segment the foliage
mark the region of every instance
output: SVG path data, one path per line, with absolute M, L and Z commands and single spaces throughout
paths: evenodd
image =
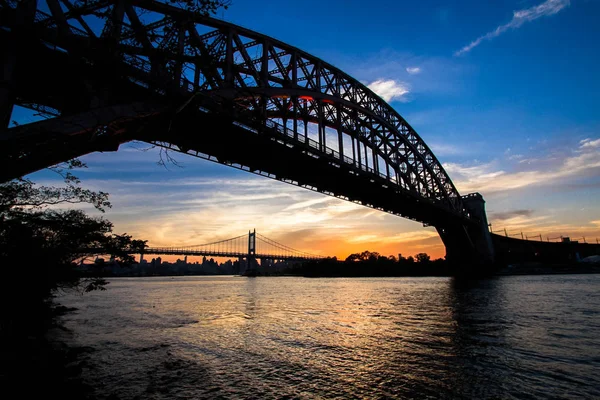
M 68 203 L 87 203 L 91 204 L 98 210 L 103 211 L 111 206 L 108 200 L 108 194 L 103 192 L 96 192 L 77 186 L 78 182 L 70 180 L 73 176 L 69 175 L 65 180 L 68 186 L 59 188 L 42 186 L 37 186 L 30 180 L 20 178 L 0 185 L 0 216 L 4 216 L 12 215 L 23 212 L 25 210 L 37 209 L 53 205 Z
M 221 8 L 227 10 L 231 2 L 227 0 L 168 0 L 167 2 L 179 7 L 195 13 L 199 13 L 205 15 L 214 14 Z
M 411 264 L 416 262 L 422 264 L 430 262 L 430 256 L 426 253 L 419 253 L 414 256 L 403 257 L 400 253 L 397 258 L 393 255 L 387 257 L 382 255 L 377 252 L 371 252 L 367 250 L 360 253 L 354 253 L 348 256 L 345 261 L 348 263 L 355 262 L 371 262 L 388 263 L 407 264 Z
M 7 344 L 3 350 L 3 359 L 0 366 L 5 383 L 12 382 L 34 371 L 34 375 L 43 382 L 51 383 L 56 376 L 53 369 L 47 372 L 48 352 L 42 349 L 47 344 L 44 340 L 48 328 L 56 323 L 51 294 L 58 291 L 75 290 L 83 293 L 95 290 L 103 290 L 107 282 L 98 276 L 80 277 L 74 268 L 78 260 L 91 255 L 91 247 L 104 248 L 122 262 L 127 263 L 132 261 L 129 251 L 138 251 L 145 247 L 145 241 L 133 240 L 129 235 L 112 235 L 112 223 L 102 218 L 92 218 L 82 211 L 73 209 L 61 210 L 56 207 L 73 204 L 88 204 L 102 212 L 109 207 L 108 194 L 81 188 L 79 179 L 71 173 L 72 168 L 86 167 L 77 159 L 49 168 L 61 176 L 64 182 L 62 187 L 39 186 L 30 180 L 22 178 L 0 184 L 0 265 L 2 269 L 2 286 L 0 290 L 0 342 Z M 64 396 L 65 385 L 61 385 L 61 392 Z M 16 385 L 17 390 L 21 390 L 23 386 Z
M 421 263 L 426 263 L 430 262 L 430 257 L 428 254 L 424 253 L 419 253 L 415 255 L 416 262 Z
M 76 289 L 82 292 L 103 288 L 105 283 L 102 279 L 88 278 L 80 280 L 74 269 L 76 262 L 94 255 L 98 249 L 103 249 L 118 262 L 128 264 L 134 262 L 130 252 L 140 252 L 145 246 L 145 241 L 133 240 L 131 236 L 112 234 L 113 223 L 101 217 L 91 217 L 79 209 L 61 210 L 54 208 L 58 205 L 79 203 L 90 204 L 102 212 L 111 205 L 107 193 L 88 190 L 79 186 L 79 179 L 69 171 L 77 167 L 85 167 L 78 159 L 50 168 L 64 179 L 65 186 L 61 187 L 38 186 L 30 180 L 23 178 L 0 184 L 0 262 L 5 268 L 4 277 L 20 282 L 24 279 L 30 281 L 29 290 L 24 290 L 31 300 L 45 297 L 54 290 Z
M 162 0 L 161 2 L 181 8 L 194 13 L 207 16 L 211 14 L 215 14 L 220 8 L 227 9 L 231 4 L 231 0 Z M 107 2 L 104 0 L 76 0 L 73 4 L 77 7 L 88 7 L 101 6 Z
M 414 256 L 405 257 L 399 253 L 397 257 L 392 255 L 386 257 L 376 252 L 366 251 L 349 255 L 343 262 L 333 258 L 316 261 L 309 261 L 289 272 L 291 273 L 304 276 L 359 277 L 409 276 L 448 276 L 453 274 L 451 268 L 444 259 L 431 260 L 429 255 L 425 253 L 419 253 Z
M 354 253 L 348 256 L 346 259 L 347 262 L 370 261 L 376 261 L 382 257 L 379 253 L 376 252 L 364 251 L 361 253 Z

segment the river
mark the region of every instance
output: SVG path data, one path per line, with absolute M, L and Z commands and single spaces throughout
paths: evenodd
M 401 398 L 513 399 L 554 398 L 600 398 L 600 275 L 506 276 L 474 282 L 447 278 L 358 278 L 240 277 L 234 276 L 123 278 L 111 279 L 106 291 L 59 296 L 58 303 L 78 309 L 62 317 L 63 325 L 71 331 L 71 345 L 85 347 L 82 377 L 99 399 L 160 399 Z

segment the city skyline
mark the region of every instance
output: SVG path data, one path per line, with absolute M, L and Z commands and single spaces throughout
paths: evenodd
M 343 13 L 328 12 L 310 19 L 294 18 L 294 5 L 286 5 L 273 9 L 256 3 L 234 3 L 229 10 L 218 13 L 217 17 L 282 40 L 319 57 L 351 74 L 389 102 L 416 130 L 440 160 L 462 195 L 475 191 L 483 193 L 492 229 L 546 236 L 600 237 L 600 209 L 597 203 L 600 185 L 600 120 L 594 111 L 600 106 L 600 83 L 594 71 L 600 54 L 594 45 L 600 34 L 593 17 L 600 11 L 599 2 L 549 0 L 545 1 L 506 1 L 491 5 L 464 1 L 461 8 L 431 1 L 409 6 L 382 2 L 368 10 L 351 3 L 333 2 L 325 7 L 343 9 Z M 125 232 L 157 246 L 200 244 L 233 236 L 254 228 L 299 250 L 345 258 L 348 254 L 370 249 L 385 255 L 428 253 L 435 259 L 444 255 L 443 245 L 434 229 L 376 210 L 188 156 L 172 154 L 185 168 L 167 164 L 168 170 L 155 164 L 160 158 L 157 149 L 146 150 L 150 145 L 133 143 L 122 146 L 118 153 L 94 153 L 81 158 L 89 168 L 78 173 L 86 187 L 109 192 L 114 207 L 104 215 L 115 224 L 115 232 Z M 59 179 L 46 171 L 32 174 L 31 178 L 40 183 L 53 184 Z M 25 122 L 29 116 L 18 109 L 13 119 Z M 261 16 L 250 11 L 257 8 L 266 10 Z M 402 25 L 393 18 L 402 14 Z

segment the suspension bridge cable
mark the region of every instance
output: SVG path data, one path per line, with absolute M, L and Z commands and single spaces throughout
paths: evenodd
M 298 255 L 302 255 L 310 257 L 321 258 L 322 258 L 322 256 L 313 254 L 295 249 L 275 241 L 265 236 L 258 233 L 256 233 L 257 238 L 268 244 L 269 244 L 281 250 L 287 251 L 292 253 L 296 253 Z
M 298 250 L 285 245 L 268 238 L 263 235 L 257 233 L 257 236 L 266 243 L 270 244 L 280 249 L 289 251 L 297 253 L 309 254 L 309 253 L 301 251 Z
M 249 235 L 245 234 L 232 238 L 226 239 L 219 241 L 208 243 L 203 244 L 186 246 L 187 247 L 200 247 L 212 245 L 216 245 L 220 244 L 224 242 L 231 241 L 244 237 L 246 237 Z

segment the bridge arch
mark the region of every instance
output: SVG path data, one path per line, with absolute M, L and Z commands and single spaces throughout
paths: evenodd
M 145 141 L 273 177 L 435 226 L 443 237 L 450 230 L 463 237 L 461 227 L 481 226 L 481 212 L 476 217 L 466 205 L 445 170 L 424 141 L 399 113 L 363 84 L 325 61 L 271 37 L 219 20 L 190 13 L 158 1 L 124 0 L 97 1 L 92 7 L 76 7 L 70 0 L 2 1 L 1 38 L 5 47 L 5 70 L 20 70 L 7 78 L 13 91 L 3 97 L 2 111 L 16 103 L 43 111 L 52 110 L 59 118 L 6 130 L 0 138 L 7 146 L 4 162 L 20 175 L 87 152 L 118 148 L 119 144 L 135 139 Z M 57 77 L 30 66 L 38 55 L 23 54 L 19 47 L 26 45 L 37 51 L 63 72 Z M 102 29 L 93 26 L 89 17 L 101 12 L 106 16 Z M 31 32 L 27 39 L 21 32 Z
M 425 197 L 445 202 L 453 210 L 463 212 L 460 196 L 441 164 L 427 145 L 399 113 L 363 84 L 332 65 L 299 49 L 265 35 L 218 20 L 201 18 L 196 23 L 215 29 L 207 32 L 199 39 L 206 41 L 205 48 L 216 45 L 221 49 L 214 54 L 216 63 L 224 72 L 219 80 L 205 79 L 203 85 L 194 89 L 212 91 L 230 98 L 245 100 L 247 105 L 267 113 L 267 117 L 278 118 L 268 111 L 279 111 L 281 119 L 293 120 L 307 116 L 319 123 L 320 135 L 328 125 L 337 130 L 340 137 L 343 131 L 350 133 L 386 161 L 386 168 L 391 167 L 408 187 Z M 339 145 L 337 151 L 343 156 L 343 145 Z M 302 98 L 308 106 L 303 109 L 300 103 Z

